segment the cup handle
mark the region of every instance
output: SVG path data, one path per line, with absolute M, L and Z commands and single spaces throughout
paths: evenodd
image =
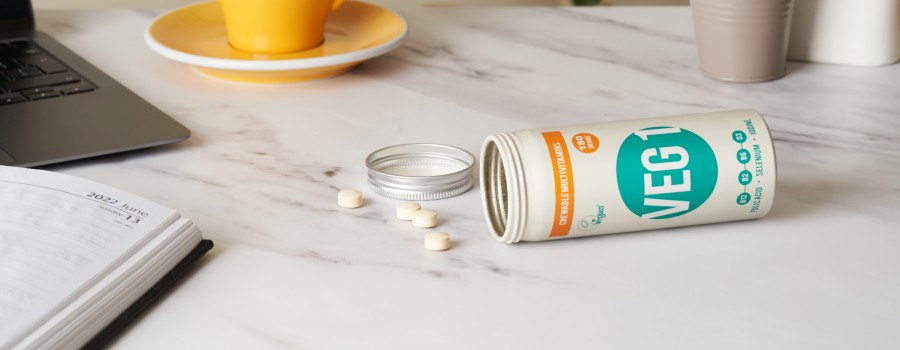
M 345 0 L 333 0 L 332 11 L 336 10 L 341 6 L 344 1 Z

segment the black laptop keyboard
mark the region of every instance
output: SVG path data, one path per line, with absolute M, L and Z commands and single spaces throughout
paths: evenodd
M 43 51 L 40 47 L 27 40 L 0 41 L 0 106 L 62 97 L 96 90 L 96 88 L 62 63 Z

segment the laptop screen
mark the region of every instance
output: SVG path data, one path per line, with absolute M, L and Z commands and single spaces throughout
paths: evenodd
M 5 32 L 21 30 L 28 30 L 34 28 L 34 21 L 32 12 L 32 8 L 30 0 L 0 0 L 0 32 Z

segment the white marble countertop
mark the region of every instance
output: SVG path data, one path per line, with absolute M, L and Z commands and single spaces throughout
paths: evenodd
M 194 220 L 217 246 L 192 273 L 113 344 L 120 349 L 897 349 L 900 345 L 900 146 L 900 65 L 869 68 L 791 62 L 786 78 L 764 84 L 729 84 L 705 78 L 698 71 L 689 8 L 422 8 L 402 11 L 412 30 L 406 45 L 343 76 L 315 83 L 259 86 L 218 81 L 151 52 L 142 42 L 142 31 L 160 11 L 112 10 L 38 12 L 39 26 L 191 129 L 194 137 L 177 145 L 47 167 L 133 191 L 176 209 Z M 488 234 L 477 189 L 455 198 L 424 203 L 442 214 L 439 229 L 453 234 L 455 246 L 447 252 L 425 251 L 420 240 L 424 231 L 392 218 L 395 200 L 379 197 L 367 188 L 364 157 L 376 148 L 410 141 L 452 144 L 477 154 L 486 135 L 525 128 L 732 109 L 754 108 L 766 115 L 776 141 L 779 171 L 778 191 L 771 215 L 759 220 L 541 243 L 499 244 Z M 369 201 L 354 211 L 335 206 L 337 189 L 361 188 Z

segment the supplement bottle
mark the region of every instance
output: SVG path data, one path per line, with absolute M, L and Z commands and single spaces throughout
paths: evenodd
M 492 135 L 483 144 L 481 169 L 483 206 L 490 231 L 497 240 L 508 243 L 568 238 L 759 218 L 767 214 L 773 203 L 776 181 L 776 165 L 773 143 L 764 119 L 754 110 L 731 111 L 664 117 L 572 126 L 542 128 Z

